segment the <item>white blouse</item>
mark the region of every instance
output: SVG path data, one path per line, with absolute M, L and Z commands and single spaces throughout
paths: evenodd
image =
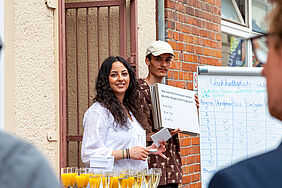
M 146 147 L 146 132 L 132 114 L 130 113 L 132 117 L 133 121 L 128 118 L 128 129 L 124 128 L 121 128 L 114 123 L 114 118 L 112 114 L 98 102 L 95 102 L 86 112 L 83 119 L 84 131 L 82 143 L 81 156 L 83 162 L 89 164 L 91 156 L 100 155 L 111 156 L 113 150 L 120 150 L 137 146 Z M 114 169 L 143 169 L 148 167 L 147 161 L 128 159 L 123 159 L 119 160 L 115 160 L 114 165 Z

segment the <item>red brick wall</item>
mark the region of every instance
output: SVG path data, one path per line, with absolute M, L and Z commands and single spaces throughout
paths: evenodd
M 196 72 L 196 67 L 200 65 L 221 65 L 221 28 L 220 24 L 221 18 L 221 0 L 165 0 L 165 7 L 166 41 L 172 45 L 176 56 L 169 72 L 167 80 L 168 85 L 174 86 L 187 89 L 193 89 L 193 72 Z M 182 134 L 180 138 L 182 160 L 183 180 L 182 187 L 201 187 L 200 172 L 200 152 L 199 137 L 192 137 Z

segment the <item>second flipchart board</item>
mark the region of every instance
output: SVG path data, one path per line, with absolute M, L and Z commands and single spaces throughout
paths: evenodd
M 270 150 L 276 148 L 281 141 L 282 135 L 282 125 L 280 121 L 271 117 L 268 110 L 267 101 L 266 80 L 261 74 L 262 68 L 249 68 L 202 66 L 198 68 L 198 94 L 200 106 L 199 112 L 200 128 L 200 142 L 201 164 L 201 171 L 202 187 L 207 187 L 210 179 L 215 172 L 220 169 L 231 165 L 239 161 Z

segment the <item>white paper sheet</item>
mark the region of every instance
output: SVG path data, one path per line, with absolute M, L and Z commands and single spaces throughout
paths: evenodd
M 162 129 L 156 133 L 152 135 L 151 136 L 152 139 L 158 148 L 160 146 L 159 141 L 165 140 L 166 142 L 170 137 L 171 139 L 171 135 L 167 128 L 164 128 Z

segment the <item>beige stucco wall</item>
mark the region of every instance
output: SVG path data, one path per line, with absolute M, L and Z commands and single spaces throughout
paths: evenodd
M 156 1 L 148 0 L 144 0 L 140 1 L 140 0 L 138 2 L 138 57 L 139 73 L 139 77 L 143 78 L 143 77 L 147 77 L 148 69 L 145 63 L 145 55 L 146 49 L 150 44 L 151 43 L 156 40 L 156 16 L 155 18 L 156 12 Z
M 5 42 L 5 57 L 4 61 L 5 65 L 4 91 L 5 99 L 4 115 L 5 119 L 4 126 L 5 130 L 34 144 L 47 158 L 56 172 L 58 168 L 58 142 L 48 142 L 47 137 L 48 132 L 53 132 L 58 133 L 57 129 L 58 97 L 58 67 L 55 44 L 56 44 L 56 17 L 57 13 L 52 9 L 47 8 L 44 0 L 29 0 L 27 1 L 17 0 L 4 1 L 4 16 L 5 21 L 4 26 Z

